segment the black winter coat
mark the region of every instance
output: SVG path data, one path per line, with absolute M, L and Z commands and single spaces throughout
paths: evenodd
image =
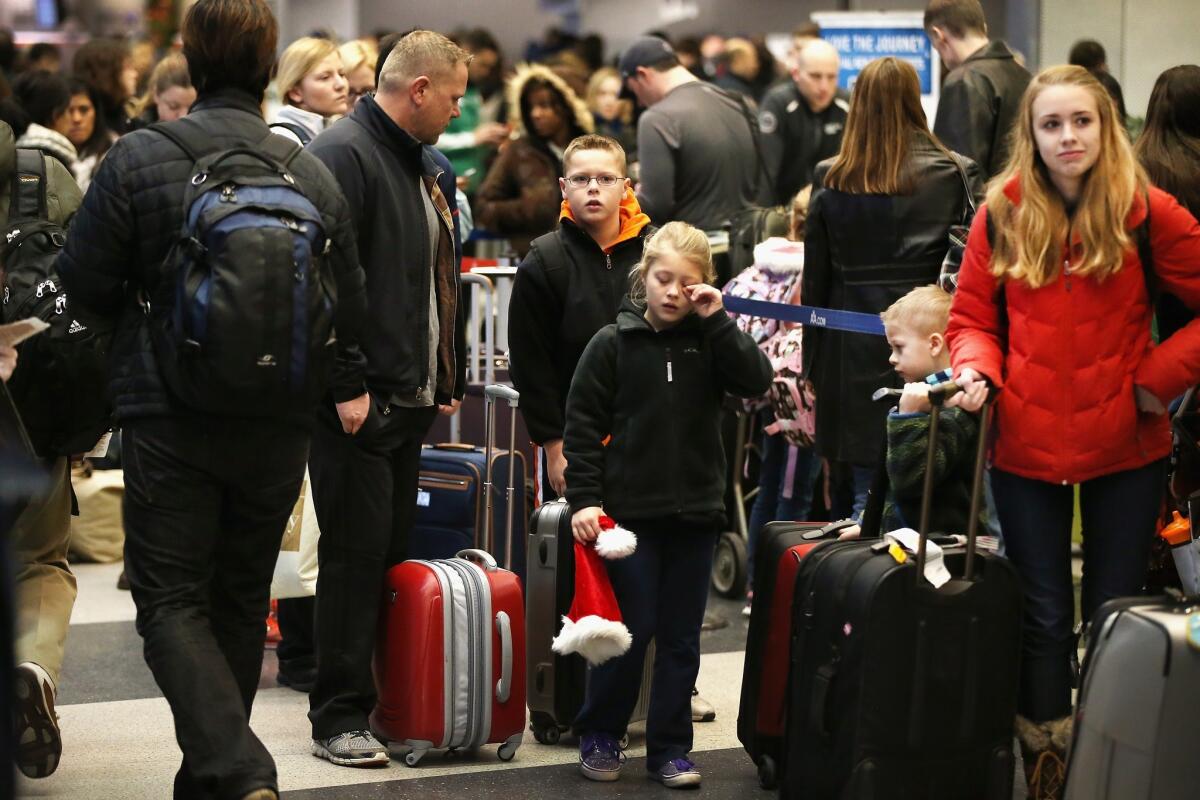
M 455 256 L 453 219 L 448 201 L 437 182 L 443 171 L 430 150 L 396 124 L 370 96 L 363 98 L 347 116 L 317 136 L 307 149 L 329 167 L 348 200 L 362 265 L 365 272 L 369 307 L 363 348 L 367 361 L 367 383 L 380 397 L 413 396 L 426 386 L 429 376 L 429 281 L 434 281 L 440 330 L 434 400 L 441 405 L 464 396 L 467 360 L 463 308 L 460 299 L 460 275 Z M 422 191 L 429 194 L 441 217 L 436 252 L 432 252 Z
M 935 283 L 948 247 L 948 228 L 962 221 L 966 202 L 964 183 L 953 161 L 923 136 L 916 136 L 909 157 L 917 185 L 910 195 L 851 194 L 822 187 L 832 159 L 818 164 L 807 221 L 802 296 L 806 305 L 878 314 L 915 287 Z M 888 405 L 871 401 L 872 392 L 881 387 L 902 385 L 887 361 L 891 352 L 883 336 L 840 332 L 808 326 L 803 331 L 804 366 L 816 389 L 816 448 L 822 457 L 859 465 L 876 465 L 883 451 Z M 982 176 L 975 162 L 962 159 L 974 195 L 978 198 L 983 192 Z
M 574 221 L 563 219 L 558 230 L 534 240 L 517 273 L 511 297 L 509 319 L 510 372 L 515 387 L 521 392 L 521 412 L 533 441 L 540 444 L 563 437 L 567 397 L 575 370 L 585 349 L 597 331 L 614 321 L 623 298 L 628 294 L 630 271 L 641 258 L 647 227 L 636 237 L 619 243 L 608 256 Z
M 626 298 L 615 323 L 606 326 L 593 338 L 583 354 L 568 396 L 564 450 L 567 461 L 566 496 L 573 511 L 597 505 L 619 522 L 672 516 L 715 521 L 725 514 L 726 461 L 721 438 L 721 405 L 726 392 L 745 398 L 765 394 L 773 376 L 770 363 L 748 335 L 741 332 L 723 310 L 703 319 L 693 313 L 672 328 L 656 332 L 644 318 L 645 307 Z
M 170 395 L 156 364 L 145 317 L 135 299 L 135 291 L 145 286 L 154 297 L 174 280 L 165 273 L 164 260 L 181 231 L 185 186 L 193 171 L 193 161 L 175 144 L 158 131 L 142 130 L 125 135 L 113 145 L 98 169 L 75 219 L 56 267 L 83 322 L 100 329 L 117 325 L 111 352 L 110 390 L 119 420 L 185 413 L 178 400 Z M 336 329 L 339 347 L 333 379 L 335 393 L 346 394 L 363 385 L 363 359 L 359 348 L 366 305 L 363 281 L 346 202 L 328 170 L 313 156 L 301 151 L 289 167 L 307 197 L 320 209 L 332 246 L 329 264 L 337 283 Z M 193 107 L 188 118 L 202 126 L 220 148 L 256 145 L 272 134 L 262 118 L 258 101 L 247 92 L 223 90 L 204 95 Z
M 1008 154 L 1008 135 L 1016 121 L 1022 96 L 1031 78 L 1030 72 L 1016 62 L 1012 52 L 1002 41 L 991 41 L 947 75 L 942 87 L 933 131 L 946 147 L 976 161 L 986 180 L 1001 172 L 1006 165 Z

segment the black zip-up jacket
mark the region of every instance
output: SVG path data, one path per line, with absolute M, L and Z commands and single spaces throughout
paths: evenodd
M 609 255 L 572 220 L 563 219 L 557 231 L 537 238 L 517 272 L 510 302 L 508 334 L 511 378 L 521 395 L 521 412 L 533 441 L 540 444 L 563 437 L 567 396 L 575 372 L 587 344 L 602 327 L 612 323 L 629 288 L 628 275 L 641 256 L 648 228 L 643 228 L 637 237 L 618 243 Z
M 366 385 L 381 398 L 416 396 L 429 380 L 429 281 L 434 278 L 441 331 L 434 402 L 445 404 L 463 397 L 466 380 L 466 344 L 459 275 L 454 252 L 453 221 L 448 203 L 436 182 L 442 171 L 427 148 L 387 116 L 372 96 L 366 96 L 345 117 L 317 136 L 307 149 L 328 166 L 344 192 L 357 237 L 359 255 L 366 277 L 367 298 L 366 331 L 362 344 L 366 359 Z M 432 254 L 421 190 L 429 194 L 443 219 L 436 253 Z
M 667 517 L 709 518 L 724 514 L 726 463 L 721 438 L 721 403 L 726 392 L 745 398 L 765 394 L 773 377 L 770 363 L 748 335 L 741 332 L 723 310 L 703 319 L 693 313 L 672 328 L 656 332 L 644 318 L 644 307 L 626 298 L 615 322 L 598 331 L 584 352 L 568 396 L 565 438 L 567 498 L 573 511 L 596 505 L 620 522 Z
M 1002 41 L 991 41 L 949 73 L 942 86 L 933 132 L 947 148 L 973 159 L 983 170 L 985 181 L 1003 170 L 1009 153 L 1008 136 L 1017 118 L 1021 99 L 1031 78 L 1029 71 L 1017 63 L 1011 50 Z
M 56 266 L 72 300 L 72 307 L 86 324 L 102 329 L 117 324 L 111 351 L 112 364 L 109 385 L 118 419 L 189 414 L 168 391 L 157 367 L 145 316 L 134 300 L 133 288 L 165 285 L 164 260 L 182 228 L 184 191 L 193 169 L 193 162 L 177 145 L 156 130 L 139 130 L 122 137 L 108 152 L 91 183 Z M 326 167 L 303 151 L 292 160 L 290 170 L 309 199 L 320 210 L 332 245 L 329 263 L 337 282 L 336 328 L 339 349 L 332 379 L 335 395 L 362 391 L 364 362 L 359 346 L 366 307 L 363 279 L 346 202 Z M 247 92 L 227 89 L 206 94 L 193 106 L 188 118 L 201 126 L 219 147 L 255 146 L 272 134 L 262 118 L 259 101 Z

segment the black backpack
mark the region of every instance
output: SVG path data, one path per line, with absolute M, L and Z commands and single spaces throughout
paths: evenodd
M 165 285 L 144 289 L 138 299 L 150 320 L 151 337 L 162 375 L 179 402 L 205 413 L 258 417 L 311 411 L 327 386 L 334 358 L 335 336 L 333 326 L 336 288 L 326 259 L 331 247 L 321 214 L 298 185 L 288 166 L 302 148 L 283 137 L 271 133 L 256 146 L 214 148 L 210 136 L 191 119 L 151 126 L 181 148 L 195 164 L 184 194 L 182 229 L 164 264 Z
M 112 408 L 106 392 L 111 331 L 97 332 L 72 317 L 68 298 L 56 270 L 56 260 L 67 239 L 63 228 L 48 220 L 44 155 L 39 151 L 18 148 L 7 223 L 0 258 L 4 271 L 2 317 L 5 324 L 36 316 L 51 328 L 19 345 L 18 367 L 7 385 L 37 453 L 44 457 L 81 454 L 89 451 L 112 425 Z

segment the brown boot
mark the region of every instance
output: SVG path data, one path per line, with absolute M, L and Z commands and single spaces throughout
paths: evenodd
M 1018 715 L 1016 723 L 1017 737 L 1021 747 L 1029 800 L 1061 800 L 1065 789 L 1066 751 L 1071 738 L 1072 721 L 1070 717 L 1043 723 L 1034 723 Z
M 279 796 L 273 789 L 267 788 L 262 788 L 251 792 L 243 796 L 241 800 L 279 800 Z

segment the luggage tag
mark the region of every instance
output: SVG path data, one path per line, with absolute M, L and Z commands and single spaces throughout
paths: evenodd
M 901 546 L 895 541 L 885 538 L 872 545 L 870 549 L 873 554 L 881 554 L 886 553 L 892 557 L 898 564 L 904 564 L 908 559 L 907 554 Z
M 937 589 L 951 580 L 951 575 L 944 562 L 943 550 L 935 541 L 926 541 L 926 561 L 924 571 L 924 578 Z M 908 552 L 916 553 L 919 545 L 920 535 L 914 530 L 910 528 L 902 528 L 885 534 L 885 540 L 890 540 L 898 546 L 902 546 Z

